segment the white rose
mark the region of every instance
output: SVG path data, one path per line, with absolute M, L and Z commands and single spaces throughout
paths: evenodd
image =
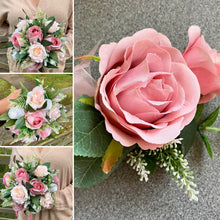
M 18 119 L 25 115 L 24 109 L 19 107 L 13 107 L 9 109 L 8 114 L 9 118 L 12 119 Z
M 49 208 L 50 205 L 53 204 L 53 199 L 50 192 L 47 192 L 45 195 L 45 197 L 41 197 L 40 200 L 40 205 L 44 207 L 45 208 Z
M 44 60 L 45 59 L 47 58 L 47 54 L 45 48 L 42 44 L 38 43 L 33 43 L 35 44 L 32 44 L 29 48 L 28 52 L 30 57 L 32 61 L 38 63 L 42 63 Z
M 40 165 L 35 169 L 34 173 L 36 177 L 43 177 L 48 175 L 49 174 L 47 166 L 41 165 Z
M 57 184 L 53 183 L 52 182 L 49 186 L 48 190 L 52 193 L 57 191 Z
M 24 204 L 28 199 L 28 193 L 26 188 L 22 185 L 17 185 L 19 186 L 16 186 L 12 189 L 11 194 L 13 201 L 17 203 L 18 204 Z

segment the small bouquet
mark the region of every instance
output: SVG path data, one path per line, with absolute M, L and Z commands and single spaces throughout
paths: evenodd
M 44 87 L 44 82 L 36 78 L 36 86 L 30 91 L 20 82 L 23 89 L 18 98 L 14 99 L 10 99 L 10 107 L 9 111 L 4 114 L 0 116 L 0 121 L 8 121 L 2 126 L 9 129 L 13 134 L 17 136 L 12 144 L 16 142 L 21 141 L 26 143 L 30 143 L 35 142 L 40 140 L 44 140 L 49 137 L 53 137 L 52 132 L 59 134 L 59 131 L 64 128 L 58 123 L 66 121 L 67 120 L 65 107 L 60 103 L 66 96 L 59 91 L 61 90 L 55 90 L 52 85 Z
M 189 43 L 186 49 L 182 52 L 172 46 L 170 40 L 164 35 L 153 29 L 144 29 L 129 37 L 125 37 L 117 43 L 105 44 L 100 47 L 99 57 L 93 55 L 98 45 L 90 54 L 77 58 L 83 61 L 75 67 L 75 91 L 76 99 L 74 108 L 75 118 L 74 123 L 75 187 L 84 188 L 90 187 L 99 183 L 108 177 L 118 166 L 127 155 L 127 162 L 137 171 L 141 181 L 148 181 L 149 175 L 153 173 L 156 166 L 163 167 L 168 173 L 172 175 L 178 186 L 185 189 L 191 200 L 198 200 L 196 186 L 193 181 L 194 177 L 184 156 L 192 146 L 197 132 L 203 141 L 210 157 L 213 157 L 211 146 L 205 131 L 211 131 L 218 132 L 220 129 L 212 126 L 218 117 L 219 106 L 205 119 L 201 119 L 204 104 L 213 99 L 216 95 L 220 95 L 220 55 L 206 43 L 198 26 L 190 26 L 189 31 Z M 93 79 L 88 71 L 91 59 L 99 62 L 99 70 L 101 75 L 97 82 Z
M 27 69 L 28 72 L 43 72 L 43 68 L 57 68 L 59 61 L 63 60 L 65 56 L 65 48 L 66 38 L 64 32 L 64 25 L 56 22 L 54 17 L 47 18 L 46 13 L 38 12 L 34 18 L 30 19 L 28 15 L 24 12 L 26 15 L 26 19 L 18 18 L 19 23 L 15 26 L 15 30 L 13 34 L 9 35 L 10 41 L 1 48 L 12 48 L 10 52 L 13 59 L 21 64 L 21 69 Z
M 50 163 L 46 163 L 42 164 L 38 158 L 33 157 L 32 160 L 22 158 L 22 162 L 14 159 L 11 166 L 11 171 L 6 173 L 3 178 L 3 183 L 6 188 L 1 190 L 1 196 L 3 200 L 2 207 L 7 207 L 12 206 L 17 216 L 19 211 L 23 212 L 26 214 L 31 213 L 31 215 L 38 213 L 44 208 L 49 209 L 54 203 L 55 193 L 57 190 L 59 184 L 59 180 L 57 176 L 58 170 L 50 170 Z

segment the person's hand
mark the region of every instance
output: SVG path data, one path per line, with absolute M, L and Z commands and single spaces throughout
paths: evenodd
M 21 89 L 17 89 L 19 90 L 16 90 L 10 94 L 10 95 L 6 97 L 7 101 L 9 99 L 16 99 L 20 94 L 22 90 Z

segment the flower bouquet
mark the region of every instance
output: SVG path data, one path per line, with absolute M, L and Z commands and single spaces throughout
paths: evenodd
M 173 175 L 173 178 L 181 188 L 185 188 L 191 200 L 198 200 L 196 186 L 193 181 L 194 177 L 184 156 L 192 145 L 197 132 L 201 137 L 211 158 L 213 156 L 209 140 L 204 131 L 220 131 L 220 129 L 212 126 L 217 118 L 219 111 L 219 107 L 203 121 L 200 117 L 203 111 L 204 104 L 213 99 L 216 95 L 220 95 L 220 55 L 206 43 L 198 26 L 190 26 L 189 31 L 189 43 L 186 49 L 182 52 L 173 47 L 167 37 L 153 29 L 144 29 L 129 37 L 124 38 L 117 43 L 103 44 L 99 50 L 99 57 L 93 55 L 98 46 L 88 55 L 76 58 L 84 60 L 75 67 L 75 94 L 77 99 L 74 106 L 75 118 L 75 141 L 74 145 L 75 163 L 75 187 L 83 188 L 90 187 L 103 181 L 115 170 L 123 159 L 127 156 L 127 162 L 137 171 L 141 181 L 147 181 L 149 177 L 154 171 L 156 166 L 164 167 L 168 173 Z M 99 71 L 101 75 L 97 82 L 93 79 L 88 71 L 91 59 L 99 62 Z
M 13 34 L 9 35 L 10 41 L 1 48 L 11 48 L 10 53 L 14 61 L 20 62 L 22 69 L 25 69 L 29 72 L 43 72 L 43 68 L 57 68 L 59 62 L 63 60 L 65 56 L 65 48 L 66 38 L 64 32 L 64 25 L 56 22 L 54 17 L 47 18 L 47 15 L 41 12 L 37 13 L 36 17 L 30 19 L 28 15 L 24 12 L 26 15 L 26 19 L 18 18 L 19 23 L 17 25 Z
M 8 121 L 2 126 L 9 129 L 16 137 L 14 141 L 10 144 L 20 141 L 27 143 L 30 143 L 42 140 L 44 140 L 49 137 L 53 137 L 53 132 L 59 135 L 59 131 L 64 128 L 58 123 L 60 122 L 68 121 L 67 120 L 65 107 L 60 103 L 66 96 L 61 93 L 60 94 L 60 90 L 55 90 L 52 85 L 44 87 L 44 82 L 36 78 L 36 86 L 30 91 L 20 82 L 23 89 L 18 98 L 14 99 L 9 99 L 10 103 L 10 108 L 8 112 L 0 116 L 0 121 Z
M 3 183 L 6 188 L 1 190 L 1 196 L 3 200 L 2 207 L 7 207 L 12 206 L 17 216 L 19 211 L 23 212 L 26 214 L 30 213 L 32 215 L 40 212 L 42 208 L 50 208 L 54 203 L 55 193 L 59 184 L 59 180 L 57 176 L 58 170 L 50 170 L 50 163 L 41 164 L 40 160 L 34 157 L 32 160 L 26 159 L 25 161 L 22 157 L 23 162 L 14 159 L 11 166 L 11 171 L 6 173 L 3 178 Z

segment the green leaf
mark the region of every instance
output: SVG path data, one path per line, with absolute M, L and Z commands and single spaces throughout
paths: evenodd
M 24 117 L 19 118 L 21 119 L 16 120 L 15 124 L 15 128 L 14 129 L 16 130 L 24 126 L 25 125 L 25 121 Z
M 49 170 L 50 168 L 51 163 L 48 162 L 48 163 L 41 164 L 47 167 Z
M 22 10 L 26 16 L 26 20 L 29 20 L 30 19 L 28 15 L 27 14 L 23 8 Z
M 42 40 L 41 44 L 45 47 L 52 45 L 54 44 L 47 40 Z
M 88 96 L 83 96 L 74 102 L 74 152 L 75 156 L 101 157 L 104 156 L 106 150 L 112 140 L 112 136 L 106 131 L 104 119 L 100 112 L 95 109 L 95 108 L 85 104 L 79 101 L 79 99 L 87 97 Z
M 10 41 L 8 42 L 0 48 L 1 49 L 3 49 L 13 47 L 13 43 Z
M 47 89 L 46 91 L 48 98 L 52 100 L 57 97 L 60 92 L 60 90 L 57 90 L 51 91 L 51 89 Z
M 196 116 L 195 114 L 194 120 L 197 121 L 200 117 L 202 113 L 204 108 L 204 104 L 199 104 L 197 107 Z
M 1 127 L 10 127 L 14 125 L 16 121 L 17 120 L 11 119 Z
M 112 167 L 114 166 L 117 161 L 121 156 L 123 152 L 123 148 L 124 148 L 121 144 L 121 143 L 112 139 L 112 140 L 107 149 L 104 156 L 103 156 L 102 160 L 102 164 L 101 164 L 103 172 L 107 174 L 111 171 Z
M 43 32 L 44 38 L 47 34 L 49 29 L 51 28 L 55 21 L 55 19 L 51 19 L 51 21 L 43 30 Z
M 27 88 L 24 86 L 22 82 L 20 82 L 21 87 L 25 90 L 26 94 L 27 93 L 29 92 Z
M 100 62 L 100 57 L 91 55 L 83 55 L 85 56 L 77 57 L 74 59 L 85 60 L 93 60 L 97 62 Z
M 202 139 L 203 140 L 206 147 L 208 153 L 211 159 L 213 158 L 213 155 L 210 143 L 207 136 L 204 134 L 200 133 L 200 135 Z
M 0 205 L 5 208 L 6 207 L 12 207 L 14 204 L 13 200 L 11 198 L 9 199 L 4 200 L 4 202 Z
M 4 200 L 5 199 L 8 199 L 11 195 L 11 193 L 9 192 L 5 192 L 3 195 Z
M 49 68 L 53 69 L 57 69 L 58 67 L 49 63 L 48 62 L 46 67 Z
M 109 177 L 111 173 L 115 170 L 127 155 L 130 151 L 134 149 L 133 145 L 132 147 L 124 147 L 122 156 L 116 163 L 110 172 L 107 174 L 104 173 L 101 168 L 102 158 L 94 158 L 75 156 L 74 159 L 74 187 L 81 188 L 87 188 L 95 185 L 103 181 Z
M 184 155 L 186 155 L 189 150 L 192 146 L 195 139 L 197 128 L 197 126 L 195 120 L 193 120 L 189 125 L 185 126 L 186 127 L 182 130 L 180 135 L 178 136 L 182 138 L 183 138 L 182 143 L 182 150 Z
M 56 54 L 57 53 L 52 51 L 49 56 L 57 63 L 59 62 L 58 55 Z
M 26 187 L 28 190 L 32 188 L 34 188 L 30 183 L 26 182 Z
M 157 165 L 156 162 L 157 164 L 156 156 L 154 155 L 147 155 L 146 154 L 145 159 L 147 163 L 146 170 L 150 171 L 151 176 L 154 172 Z
M 61 113 L 61 117 L 67 121 L 68 121 L 68 119 L 65 112 L 63 108 L 60 109 Z
M 94 97 L 85 97 L 87 98 L 83 98 L 79 99 L 79 101 L 87 105 L 89 105 L 93 107 L 94 107 Z
M 39 82 L 38 77 L 37 75 L 35 78 L 35 86 L 39 86 Z
M 40 197 L 42 196 L 34 196 L 36 197 L 31 197 L 31 200 L 32 204 L 33 204 L 38 207 L 40 204 Z
M 9 115 L 8 117 L 8 112 L 5 113 L 0 116 L 0 121 L 10 120 Z
M 220 107 L 217 107 L 219 108 L 215 108 L 217 109 L 211 113 L 204 121 L 200 123 L 199 128 L 201 129 L 205 129 L 203 128 L 208 127 L 210 126 L 215 122 L 217 118 L 219 113 L 219 109 Z

